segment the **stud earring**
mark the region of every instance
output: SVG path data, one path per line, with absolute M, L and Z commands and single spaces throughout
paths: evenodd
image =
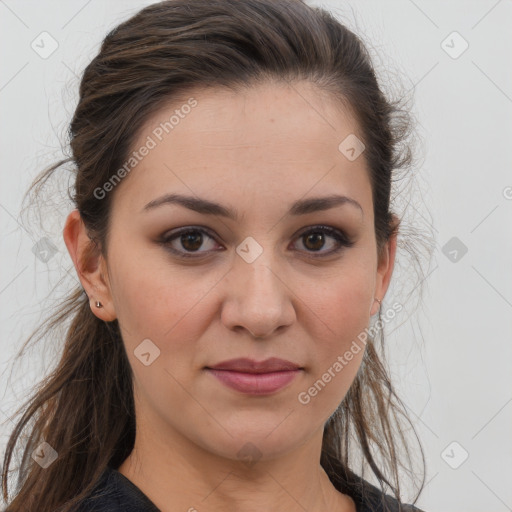
M 380 301 L 378 298 L 373 299 L 379 303 L 379 305 L 382 305 L 381 299 Z
M 96 304 L 95 304 L 97 308 L 99 308 L 103 307 L 100 301 L 96 301 Z

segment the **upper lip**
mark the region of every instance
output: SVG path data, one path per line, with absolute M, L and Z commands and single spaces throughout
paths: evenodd
M 301 369 L 300 365 L 283 359 L 273 357 L 260 362 L 246 358 L 239 358 L 221 362 L 213 366 L 209 366 L 206 368 L 221 370 L 227 370 L 248 373 L 264 373 L 295 370 Z

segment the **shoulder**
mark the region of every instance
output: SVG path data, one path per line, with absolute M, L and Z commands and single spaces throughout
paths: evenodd
M 382 490 L 377 487 L 343 466 L 337 459 L 324 453 L 324 463 L 330 468 L 328 474 L 334 486 L 341 492 L 351 497 L 356 505 L 356 512 L 426 512 L 413 505 L 400 502 L 396 498 L 384 493 Z
M 356 504 L 356 512 L 425 512 L 413 505 L 400 502 L 396 498 L 384 493 L 384 492 L 365 480 L 361 479 L 356 483 L 349 483 L 346 491 L 353 499 Z
M 89 495 L 81 502 L 75 512 L 160 512 L 159 510 L 139 488 L 118 471 L 112 468 L 107 467 Z
M 379 489 L 364 480 L 362 486 L 363 486 L 364 490 L 358 497 L 358 501 L 356 505 L 357 512 L 425 512 L 413 505 L 400 502 L 395 498 L 389 495 L 385 494 Z

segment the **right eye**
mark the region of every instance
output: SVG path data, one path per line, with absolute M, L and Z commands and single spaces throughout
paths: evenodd
M 188 258 L 200 257 L 206 253 L 211 252 L 211 250 L 201 251 L 197 250 L 203 245 L 205 237 L 211 240 L 215 240 L 207 229 L 196 227 L 186 227 L 170 233 L 161 238 L 161 243 L 173 253 L 181 257 Z

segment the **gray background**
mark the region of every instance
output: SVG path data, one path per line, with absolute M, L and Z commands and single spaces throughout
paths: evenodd
M 400 83 L 403 90 L 414 94 L 413 109 L 421 142 L 420 158 L 411 218 L 435 235 L 435 253 L 419 278 L 408 276 L 408 263 L 398 266 L 396 276 L 413 295 L 393 286 L 385 300 L 391 306 L 396 295 L 406 306 L 407 314 L 386 326 L 389 359 L 397 390 L 405 401 L 423 444 L 427 460 L 427 484 L 418 504 L 427 511 L 501 512 L 512 509 L 512 371 L 512 271 L 512 181 L 510 145 L 512 134 L 512 1 L 431 1 L 419 0 L 308 2 L 330 9 L 368 42 L 388 86 Z M 2 52 L 0 83 L 1 139 L 0 234 L 1 238 L 0 311 L 1 326 L 0 351 L 0 446 L 3 453 L 13 411 L 44 372 L 54 364 L 60 351 L 55 344 L 37 345 L 13 371 L 13 357 L 34 327 L 76 277 L 61 235 L 64 219 L 71 207 L 65 196 L 67 173 L 59 173 L 61 183 L 49 197 L 43 225 L 20 223 L 21 197 L 38 171 L 61 157 L 61 147 L 76 102 L 79 76 L 109 30 L 151 1 L 30 1 L 0 0 L 0 45 Z M 46 298 L 52 286 L 57 286 L 56 295 Z M 52 243 L 56 253 L 43 253 Z M 407 255 L 397 255 L 406 262 Z

